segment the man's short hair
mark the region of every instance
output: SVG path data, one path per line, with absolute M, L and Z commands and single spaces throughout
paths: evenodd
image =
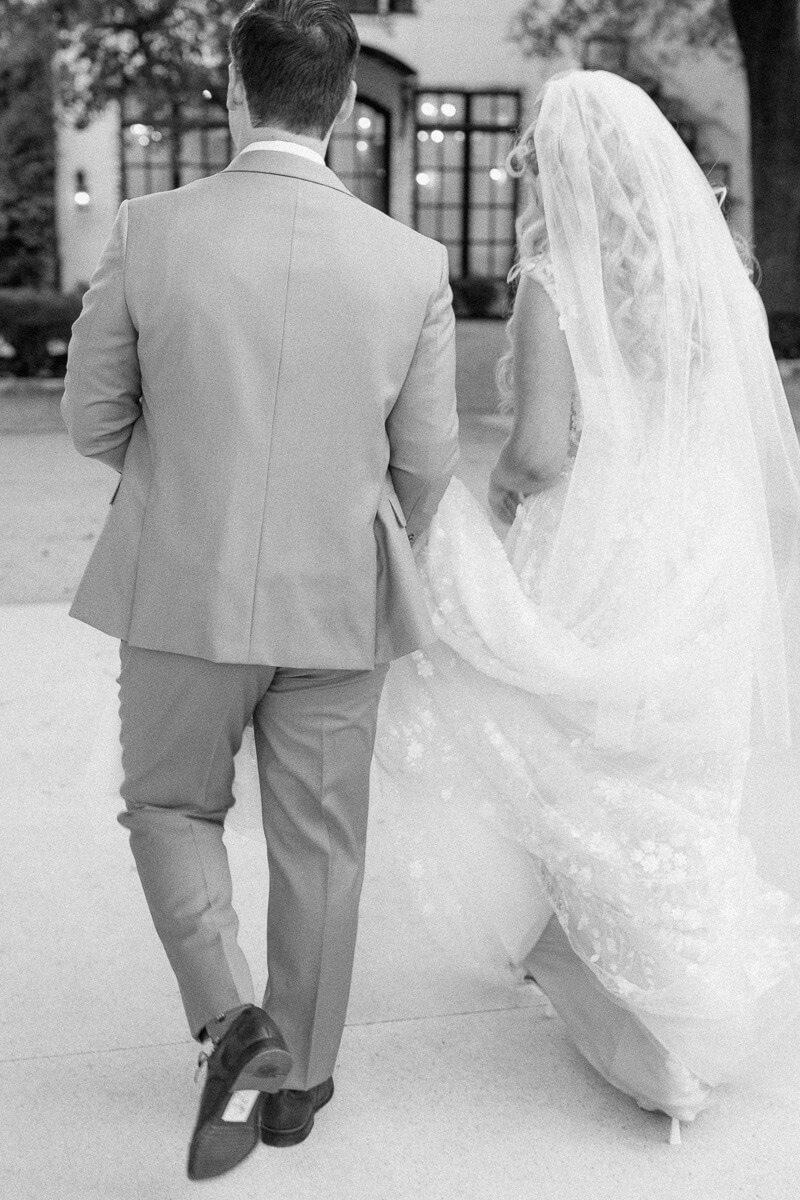
M 254 0 L 237 19 L 230 40 L 231 58 L 244 87 L 251 121 L 255 127 L 271 125 L 288 131 L 322 138 L 328 133 L 346 97 L 360 47 L 358 35 L 350 14 L 339 0 Z

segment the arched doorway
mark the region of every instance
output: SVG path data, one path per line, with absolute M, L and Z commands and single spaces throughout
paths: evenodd
M 352 116 L 345 125 L 337 126 L 329 145 L 327 161 L 348 189 L 365 202 L 385 212 L 389 212 L 391 188 L 391 138 L 392 124 L 390 110 L 366 97 L 359 97 Z
M 345 126 L 336 126 L 329 146 L 328 163 L 351 191 L 366 202 L 402 220 L 410 220 L 411 214 L 408 208 L 408 183 L 413 152 L 413 113 L 415 73 L 407 64 L 384 51 L 363 45 L 355 73 L 359 94 L 355 112 Z

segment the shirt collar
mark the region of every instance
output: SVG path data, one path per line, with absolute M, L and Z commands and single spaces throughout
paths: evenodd
M 277 140 L 265 140 L 250 143 L 241 150 L 240 155 L 250 151 L 265 150 L 276 151 L 293 154 L 325 165 L 325 161 L 322 155 L 310 148 L 297 143 Z

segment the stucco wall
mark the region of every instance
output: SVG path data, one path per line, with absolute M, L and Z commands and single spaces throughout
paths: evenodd
M 356 20 L 363 42 L 393 54 L 418 72 L 420 86 L 514 87 L 522 89 L 528 111 L 546 78 L 557 71 L 579 64 L 566 58 L 543 61 L 525 58 L 507 36 L 513 16 L 521 7 L 521 0 L 418 0 L 417 15 L 386 18 L 359 15 Z M 748 238 L 752 229 L 749 154 L 749 113 L 745 76 L 740 66 L 723 63 L 714 52 L 686 53 L 663 71 L 665 94 L 681 97 L 688 101 L 700 126 L 700 155 L 705 162 L 727 162 L 731 170 L 731 223 Z
M 417 15 L 386 18 L 359 15 L 355 19 L 363 41 L 403 59 L 418 72 L 422 86 L 519 87 L 536 92 L 549 73 L 556 69 L 555 64 L 544 64 L 523 58 L 517 47 L 507 40 L 507 33 L 512 16 L 519 7 L 519 0 L 417 0 Z
M 570 64 L 564 60 L 543 62 L 525 58 L 507 36 L 510 22 L 521 0 L 418 0 L 418 14 L 385 18 L 360 15 L 355 18 L 364 44 L 390 53 L 416 71 L 420 87 L 521 88 L 528 110 L 546 77 Z M 119 203 L 119 143 L 117 109 L 111 109 L 88 130 L 80 133 L 63 126 L 59 134 L 58 221 L 63 285 L 67 290 L 91 275 Z M 701 156 L 708 161 L 722 160 L 731 164 L 732 223 L 748 237 L 751 229 L 749 170 L 749 128 L 745 82 L 741 69 L 724 66 L 714 55 L 684 57 L 670 72 L 665 91 L 687 97 L 701 119 Z M 400 219 L 411 220 L 411 174 L 409 139 L 397 148 L 394 184 L 394 212 Z M 85 171 L 92 201 L 88 210 L 78 211 L 74 205 L 75 170 Z
M 119 120 L 116 106 L 110 108 L 85 131 L 77 131 L 64 124 L 59 127 L 56 195 L 57 199 L 57 223 L 62 289 L 67 292 L 80 284 L 87 282 L 93 271 L 106 240 L 119 204 Z M 89 206 L 81 209 L 75 205 L 76 175 L 78 171 L 83 171 L 90 198 Z

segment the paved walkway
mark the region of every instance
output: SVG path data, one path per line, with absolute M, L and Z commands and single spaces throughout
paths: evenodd
M 67 617 L 63 601 L 0 607 L 0 764 L 0 910 L 4 915 L 0 972 L 0 1113 L 5 1138 L 0 1163 L 0 1196 L 12 1200 L 170 1200 L 199 1194 L 220 1200 L 653 1200 L 792 1200 L 800 1194 L 800 1084 L 735 1090 L 686 1130 L 681 1148 L 667 1145 L 667 1119 L 641 1112 L 584 1065 L 534 987 L 493 981 L 439 951 L 415 910 L 380 801 L 373 806 L 360 936 L 348 1023 L 337 1070 L 335 1101 L 320 1114 L 310 1140 L 291 1151 L 260 1149 L 222 1180 L 200 1185 L 185 1180 L 184 1157 L 200 1090 L 191 1082 L 196 1050 L 187 1034 L 173 980 L 149 919 L 123 832 L 114 819 L 120 801 L 100 785 L 111 746 L 103 736 L 115 690 L 115 644 Z M 65 450 L 63 435 L 52 432 L 0 440 L 0 457 L 29 481 L 31 501 L 14 511 L 21 545 L 38 546 L 35 497 L 51 495 L 50 522 L 56 521 L 59 495 L 103 512 L 109 480 Z M 242 923 L 242 940 L 260 984 L 265 972 L 263 933 L 266 860 L 262 845 L 234 830 L 227 835 Z M 471 417 L 465 423 L 463 475 L 479 494 L 504 432 L 502 421 Z M 92 516 L 73 512 L 77 536 Z

